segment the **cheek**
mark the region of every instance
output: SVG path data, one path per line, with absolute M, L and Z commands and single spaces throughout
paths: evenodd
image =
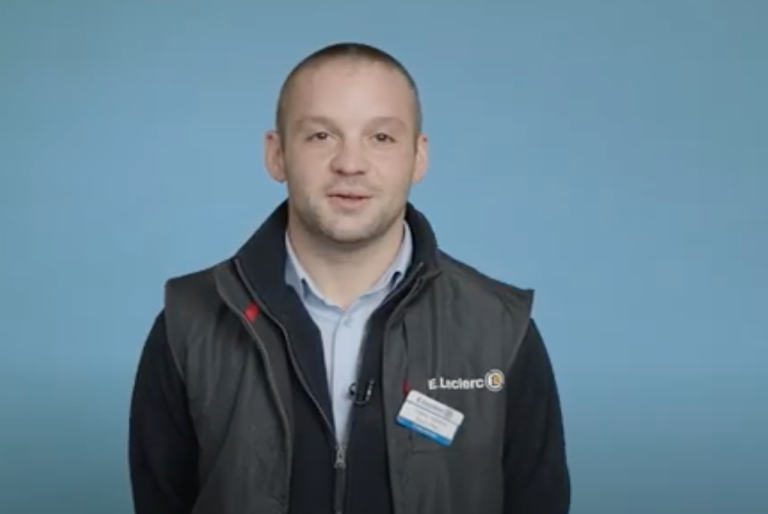
M 289 192 L 294 196 L 307 199 L 317 197 L 327 185 L 323 180 L 323 175 L 314 170 L 304 167 L 299 167 L 295 166 L 286 169 L 286 175 Z
M 386 166 L 386 172 L 382 175 L 387 177 L 387 181 L 394 186 L 401 187 L 407 186 L 411 182 L 415 169 L 415 160 L 413 155 L 397 155 L 387 161 Z

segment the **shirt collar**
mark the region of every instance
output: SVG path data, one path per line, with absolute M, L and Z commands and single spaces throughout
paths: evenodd
M 408 223 L 404 223 L 403 240 L 396 256 L 391 265 L 378 281 L 371 288 L 365 295 L 383 291 L 388 293 L 395 288 L 404 276 L 411 262 L 413 251 L 413 237 Z M 299 261 L 286 231 L 285 236 L 285 244 L 287 255 L 285 270 L 285 282 L 296 290 L 302 300 L 306 300 L 309 295 L 330 304 L 322 295 Z

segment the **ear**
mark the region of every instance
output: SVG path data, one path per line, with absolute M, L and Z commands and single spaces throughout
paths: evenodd
M 428 138 L 424 133 L 418 135 L 416 142 L 416 155 L 414 172 L 412 180 L 413 185 L 419 182 L 426 176 L 429 158 L 428 152 Z
M 273 130 L 266 133 L 264 140 L 264 164 L 270 176 L 275 180 L 281 183 L 286 181 L 284 158 L 282 142 L 279 133 Z

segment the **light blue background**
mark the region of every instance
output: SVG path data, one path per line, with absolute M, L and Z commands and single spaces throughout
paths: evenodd
M 359 40 L 383 46 L 410 66 L 422 89 L 432 148 L 431 174 L 413 198 L 430 216 L 446 249 L 487 272 L 537 291 L 536 311 L 558 372 L 567 425 L 576 514 L 764 513 L 768 423 L 765 370 L 768 359 L 768 2 L 756 0 L 553 1 L 419 2 L 151 2 L 0 0 L 0 513 L 5 514 L 126 514 L 131 512 L 126 459 L 127 409 L 136 361 L 168 277 L 209 265 L 234 251 L 283 197 L 283 190 L 268 179 L 261 162 L 261 133 L 271 125 L 276 89 L 292 65 L 315 48 L 340 40 Z

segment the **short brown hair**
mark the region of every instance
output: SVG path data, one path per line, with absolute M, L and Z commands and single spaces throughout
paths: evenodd
M 284 135 L 286 110 L 287 111 L 288 94 L 296 78 L 303 70 L 332 60 L 343 59 L 366 61 L 384 64 L 399 72 L 407 81 L 414 94 L 415 115 L 416 127 L 419 133 L 422 128 L 422 111 L 419 93 L 415 80 L 403 64 L 390 54 L 381 49 L 363 43 L 343 42 L 327 46 L 309 55 L 293 68 L 284 81 L 281 87 L 277 105 L 275 121 L 276 128 L 279 134 Z

